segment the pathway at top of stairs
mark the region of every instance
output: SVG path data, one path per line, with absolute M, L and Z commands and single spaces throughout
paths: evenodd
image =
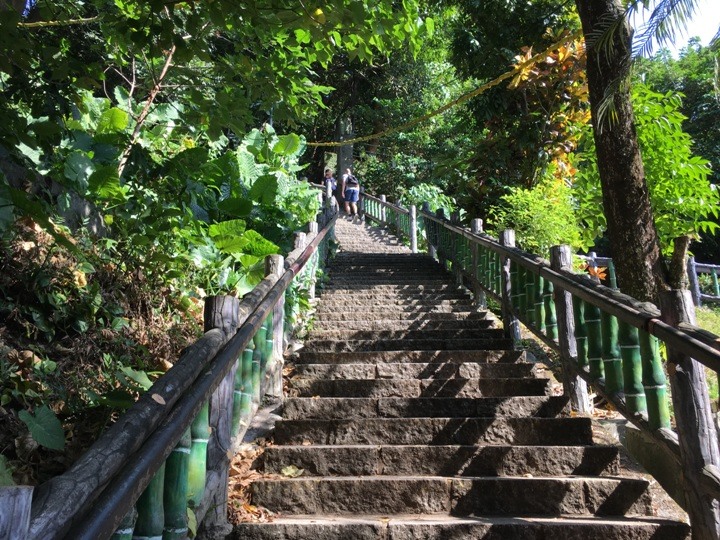
M 311 337 L 295 357 L 296 374 L 273 435 L 274 444 L 264 451 L 261 467 L 266 476 L 253 484 L 253 502 L 279 514 L 269 523 L 247 523 L 235 527 L 234 538 L 319 540 L 342 539 L 415 540 L 476 539 L 688 539 L 690 531 L 685 523 L 655 518 L 647 480 L 620 476 L 617 447 L 593 443 L 590 418 L 570 417 L 567 398 L 550 395 L 549 382 L 522 353 L 511 349 L 491 314 L 475 309 L 468 291 L 455 285 L 450 275 L 427 255 L 416 255 L 378 228 L 340 218 L 335 229 L 341 248 L 329 269 L 330 282 L 321 296 Z M 290 464 L 304 470 L 303 476 L 288 479 L 279 473 Z

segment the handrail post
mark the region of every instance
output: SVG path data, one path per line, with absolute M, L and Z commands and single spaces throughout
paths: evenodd
M 381 204 L 380 207 L 379 217 L 381 225 L 386 225 L 386 208 L 384 204 Z M 387 201 L 386 195 L 380 195 L 379 199 L 383 202 L 381 203 L 386 203 Z
M 410 247 L 412 253 L 418 253 L 417 240 L 418 226 L 417 213 L 417 209 L 415 205 L 410 205 Z
M 513 307 L 511 301 L 512 289 L 513 285 L 511 281 L 510 269 L 511 265 L 511 260 L 508 256 L 502 255 L 501 288 L 502 312 L 504 331 L 507 338 L 511 339 L 515 348 L 519 346 L 521 339 L 520 328 L 520 324 L 513 311 Z M 515 231 L 511 229 L 507 229 L 501 232 L 499 240 L 501 245 L 507 247 L 515 247 Z
M 227 493 L 230 459 L 228 453 L 232 446 L 232 414 L 234 403 L 236 371 L 239 367 L 237 362 L 212 394 L 209 404 L 209 438 L 207 445 L 205 495 L 194 494 L 201 497 L 196 504 L 202 504 L 201 510 L 207 508 L 205 516 L 201 516 L 204 530 L 228 531 L 230 526 L 227 520 Z M 217 327 L 223 331 L 226 341 L 236 332 L 239 320 L 239 299 L 231 296 L 208 297 L 205 306 L 204 328 L 206 332 Z M 200 471 L 194 473 L 199 475 Z M 196 451 L 201 451 L 199 447 Z
M 318 265 L 321 264 L 319 260 L 320 256 L 319 251 L 313 256 L 313 262 L 307 262 L 312 265 L 310 271 L 315 275 Z M 317 236 L 319 230 L 317 222 L 310 222 L 309 225 L 309 231 L 308 235 L 312 238 L 316 238 L 314 237 Z M 308 291 L 308 295 L 310 299 L 314 299 L 316 295 L 316 288 L 315 279 L 313 279 L 310 286 Z M 332 237 L 334 240 L 334 227 L 332 233 Z M 308 242 L 308 238 L 306 236 L 306 242 Z
M 443 269 L 447 270 L 447 253 L 446 247 L 443 240 L 444 236 L 444 227 L 442 223 L 437 225 L 437 254 L 438 260 L 443 268 Z M 444 208 L 439 208 L 436 212 L 436 217 L 440 220 L 444 222 L 445 221 Z
M 448 231 L 450 238 L 450 258 L 452 267 L 452 271 L 457 285 L 462 285 L 463 281 L 461 260 L 462 260 L 461 252 L 462 250 L 462 236 L 458 236 L 455 232 Z M 456 226 L 459 226 L 460 218 L 459 212 L 452 212 L 450 216 L 450 223 Z
M 696 263 L 694 256 L 689 256 L 687 264 L 687 271 L 689 283 L 689 288 L 692 294 L 693 300 L 695 306 L 701 306 L 701 294 L 699 282 L 697 274 Z
M 272 335 L 267 338 L 272 341 L 272 357 L 267 361 L 269 362 L 267 370 L 268 376 L 267 394 L 278 400 L 282 400 L 283 394 L 283 383 L 282 379 L 283 361 L 282 353 L 284 349 L 284 316 L 285 296 L 283 293 L 278 301 L 272 311 Z M 284 272 L 284 257 L 280 255 L 270 255 L 265 259 L 266 276 L 273 275 L 281 276 Z
M 553 290 L 557 322 L 558 340 L 562 365 L 563 387 L 564 394 L 569 396 L 571 401 L 571 408 L 581 414 L 591 414 L 592 408 L 586 382 L 577 373 L 578 368 L 572 364 L 577 354 L 577 346 L 575 336 L 575 322 L 573 312 L 572 295 L 564 290 L 556 286 Z M 551 268 L 558 271 L 563 269 L 568 270 L 572 268 L 572 258 L 570 246 L 565 245 L 551 247 Z
M 715 499 L 704 494 L 702 487 L 703 471 L 706 466 L 712 465 L 716 466 L 720 465 L 720 451 L 709 398 L 704 366 L 679 350 L 667 346 L 668 370 L 684 475 L 683 485 L 685 492 L 686 506 L 691 522 L 693 540 L 720 539 L 720 503 Z M 659 300 L 662 320 L 666 323 L 676 327 L 681 323 L 696 324 L 695 313 L 690 291 L 685 290 L 661 291 Z
M 432 220 L 428 219 L 427 218 L 425 230 L 427 247 L 429 256 L 434 259 L 437 255 L 437 251 L 434 238 L 434 233 L 436 225 Z M 431 214 L 430 206 L 428 202 L 423 202 L 422 207 L 422 212 L 427 214 Z
M 481 285 L 478 276 L 478 268 L 480 265 L 479 245 L 475 242 L 471 242 L 472 262 L 472 274 L 474 278 L 472 282 L 474 291 L 474 302 L 476 306 L 482 309 L 485 309 L 487 305 L 487 301 L 485 291 Z M 471 221 L 471 233 L 478 234 L 483 232 L 483 219 L 476 218 Z

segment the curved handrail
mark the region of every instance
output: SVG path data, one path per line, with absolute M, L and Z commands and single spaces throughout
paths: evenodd
M 151 388 L 102 435 L 71 469 L 42 486 L 34 502 L 30 538 L 55 538 L 92 539 L 109 537 L 137 500 L 216 388 L 225 380 L 242 353 L 249 345 L 293 280 L 317 254 L 333 228 L 337 216 L 332 216 L 306 247 L 294 250 L 289 256 L 287 268 L 281 274 L 271 273 L 243 299 L 239 308 L 240 318 L 235 335 L 227 336 L 218 328 L 211 329 L 183 353 L 179 362 L 155 382 Z

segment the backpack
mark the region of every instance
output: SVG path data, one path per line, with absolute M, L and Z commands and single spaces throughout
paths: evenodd
M 356 177 L 352 175 L 349 175 L 346 182 L 347 186 L 354 187 L 359 185 L 359 183 Z

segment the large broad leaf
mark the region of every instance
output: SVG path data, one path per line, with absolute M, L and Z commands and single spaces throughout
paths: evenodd
M 102 113 L 98 121 L 97 130 L 97 134 L 109 134 L 122 133 L 128 127 L 129 116 L 126 112 L 116 107 L 114 107 Z
M 65 163 L 64 171 L 64 175 L 67 179 L 71 180 L 78 191 L 82 193 L 87 189 L 89 176 L 94 172 L 94 165 L 92 161 L 85 152 L 79 151 L 73 151 L 68 157 Z
M 244 253 L 258 257 L 264 257 L 268 255 L 280 253 L 280 249 L 276 244 L 266 239 L 259 233 L 253 230 L 248 230 L 243 234 L 242 241 L 242 251 Z
M 228 151 L 220 157 L 205 163 L 201 169 L 203 182 L 207 185 L 219 186 L 230 181 L 236 180 L 240 176 L 238 160 L 234 151 Z
M 126 201 L 127 197 L 126 188 L 121 186 L 118 174 L 117 167 L 113 165 L 99 167 L 90 177 L 88 188 L 90 192 L 100 199 L 104 199 L 114 203 L 122 203 Z
M 209 227 L 208 232 L 210 236 L 213 240 L 224 237 L 241 237 L 246 230 L 246 223 L 242 220 L 237 219 L 235 220 L 229 220 L 213 224 Z
M 273 175 L 263 175 L 255 181 L 249 193 L 251 198 L 256 201 L 264 204 L 271 205 L 274 203 L 278 190 L 278 179 Z
M 300 137 L 296 134 L 290 134 L 286 135 L 280 136 L 278 142 L 273 146 L 272 151 L 283 156 L 290 156 L 295 154 L 299 151 L 301 144 Z
M 208 161 L 208 149 L 197 147 L 188 149 L 173 157 L 170 161 L 168 166 L 170 171 L 178 178 L 184 179 L 187 178 L 195 178 L 199 173 L 201 166 Z
M 232 197 L 224 200 L 218 203 L 218 208 L 223 212 L 234 217 L 245 217 L 249 215 L 253 208 L 253 200 L 236 197 Z
M 34 440 L 40 445 L 50 449 L 62 451 L 65 445 L 65 436 L 62 425 L 56 415 L 45 405 L 37 409 L 35 415 L 23 410 L 19 412 L 18 416 L 27 426 Z
M 253 129 L 243 140 L 243 146 L 246 147 L 249 152 L 256 156 L 260 153 L 265 143 L 265 138 L 261 131 L 257 129 Z

